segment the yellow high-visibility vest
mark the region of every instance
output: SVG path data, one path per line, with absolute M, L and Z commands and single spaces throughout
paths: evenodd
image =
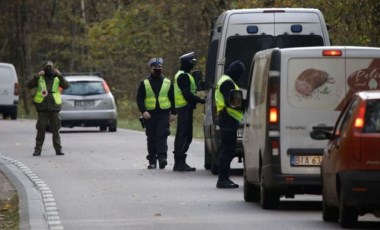
M 183 95 L 181 90 L 178 85 L 177 80 L 180 74 L 185 73 L 185 72 L 181 70 L 179 70 L 176 74 L 174 78 L 174 86 L 175 104 L 175 108 L 181 108 L 187 105 L 188 103 L 185 99 Z M 186 73 L 189 77 L 190 81 L 190 92 L 194 94 L 196 93 L 196 86 L 195 81 L 193 77 L 190 73 Z
M 46 84 L 44 77 L 39 77 L 38 81 L 38 85 L 36 94 L 34 98 L 34 102 L 37 103 L 42 103 L 42 102 L 44 98 L 48 93 L 47 87 Z M 54 100 L 56 104 L 60 104 L 62 103 L 60 90 L 59 89 L 59 85 L 60 81 L 58 77 L 54 77 L 54 80 L 52 88 L 53 93 L 52 93 Z
M 216 105 L 217 109 L 217 113 L 218 113 L 224 109 L 226 107 L 227 113 L 232 117 L 238 121 L 243 121 L 243 111 L 227 107 L 225 103 L 223 94 L 220 91 L 220 87 L 222 84 L 224 82 L 228 80 L 232 81 L 234 84 L 237 91 L 239 88 L 235 83 L 229 76 L 225 75 L 223 75 L 218 82 L 216 87 L 215 94 Z
M 171 107 L 171 103 L 168 96 L 168 93 L 170 89 L 170 85 L 171 83 L 169 79 L 165 78 L 164 79 L 158 96 L 158 100 L 160 109 L 168 109 Z M 144 82 L 146 94 L 146 96 L 144 100 L 145 106 L 147 110 L 152 110 L 156 109 L 156 105 L 157 101 L 156 97 L 150 83 L 148 79 L 147 78 Z

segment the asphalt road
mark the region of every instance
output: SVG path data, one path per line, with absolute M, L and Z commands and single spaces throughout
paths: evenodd
M 321 218 L 321 196 L 298 196 L 294 199 L 282 200 L 279 210 L 262 210 L 258 204 L 243 202 L 243 181 L 240 175 L 232 176 L 232 180 L 240 185 L 240 189 L 228 190 L 220 190 L 215 187 L 217 177 L 203 169 L 203 140 L 194 140 L 189 150 L 188 163 L 197 168 L 196 172 L 181 173 L 172 171 L 173 163 L 173 137 L 169 138 L 168 167 L 163 170 L 147 170 L 145 133 L 120 129 L 115 133 L 101 132 L 94 128 L 61 129 L 64 156 L 56 156 L 52 144 L 52 135 L 47 133 L 41 157 L 32 157 L 35 134 L 35 120 L 0 120 L 0 156 L 8 162 L 12 160 L 12 165 L 20 169 L 33 183 L 33 187 L 37 187 L 43 199 L 43 211 L 50 229 L 87 230 L 102 229 L 127 229 L 140 230 L 159 229 L 172 230 L 251 229 L 277 230 L 316 229 L 340 229 L 339 223 L 324 223 Z M 360 218 L 359 229 L 380 229 L 380 220 L 370 215 Z M 242 166 L 234 161 L 233 165 L 237 167 Z

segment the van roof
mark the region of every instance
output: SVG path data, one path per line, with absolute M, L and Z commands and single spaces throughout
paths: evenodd
M 313 8 L 254 8 L 250 9 L 235 9 L 224 11 L 225 14 L 242 13 L 255 13 L 255 12 L 259 13 L 263 13 L 268 12 L 268 13 L 279 12 L 284 12 L 288 13 L 297 12 L 320 12 L 320 10 Z

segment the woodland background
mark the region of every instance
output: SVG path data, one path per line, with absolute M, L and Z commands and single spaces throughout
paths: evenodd
M 380 46 L 380 1 L 375 0 L 220 0 L 66 0 L 0 0 L 0 61 L 14 64 L 17 70 L 21 87 L 19 114 L 33 114 L 31 107 L 32 95 L 25 87 L 25 82 L 41 69 L 45 61 L 51 60 L 64 72 L 102 72 L 109 84 L 117 100 L 120 119 L 136 118 L 140 115 L 134 102 L 138 83 L 149 74 L 147 63 L 150 58 L 159 56 L 164 58 L 164 75 L 171 79 L 179 66 L 178 56 L 191 51 L 196 51 L 198 62 L 196 68 L 205 72 L 210 27 L 214 18 L 226 9 L 273 7 L 294 7 L 317 8 L 321 11 L 330 27 L 330 37 L 334 45 Z

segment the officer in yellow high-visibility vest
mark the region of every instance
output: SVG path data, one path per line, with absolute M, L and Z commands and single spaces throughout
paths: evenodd
M 162 74 L 162 70 L 163 58 L 153 58 L 149 60 L 148 64 L 151 73 L 149 77 L 141 81 L 137 93 L 136 102 L 145 122 L 145 130 L 147 137 L 147 146 L 148 152 L 147 159 L 149 163 L 147 169 L 157 169 L 157 160 L 160 169 L 164 169 L 167 164 L 167 152 L 168 148 L 167 143 L 167 138 L 170 133 L 169 129 L 170 123 L 175 120 L 175 113 L 174 92 L 173 85 L 169 79 L 165 78 Z
M 216 186 L 218 188 L 236 188 L 240 187 L 229 179 L 230 168 L 230 164 L 232 160 L 236 155 L 237 131 L 240 123 L 243 119 L 243 111 L 238 109 L 232 108 L 229 103 L 229 95 L 232 90 L 240 88 L 236 84 L 245 71 L 245 65 L 240 61 L 234 61 L 229 66 L 225 73 L 218 82 L 215 91 L 215 97 L 217 109 L 219 125 L 221 130 L 221 146 L 219 150 L 218 173 L 218 180 Z
M 33 156 L 40 156 L 45 137 L 45 133 L 48 125 L 53 135 L 53 144 L 56 155 L 63 155 L 60 137 L 59 133 L 60 125 L 59 111 L 61 110 L 61 89 L 65 89 L 69 87 L 69 83 L 62 75 L 58 69 L 53 68 L 53 62 L 47 61 L 43 69 L 29 81 L 27 83 L 28 89 L 37 88 L 37 90 L 34 99 L 34 103 L 38 114 L 38 118 L 36 126 L 37 131 L 35 148 Z
M 186 162 L 187 152 L 192 141 L 193 131 L 193 111 L 196 107 L 197 103 L 205 104 L 205 100 L 196 95 L 196 84 L 194 78 L 190 73 L 196 62 L 194 51 L 181 56 L 180 58 L 181 65 L 179 70 L 174 77 L 174 83 L 175 105 L 178 117 L 177 122 L 177 127 L 174 146 L 174 164 L 173 171 L 194 171 L 197 169 L 189 166 Z

